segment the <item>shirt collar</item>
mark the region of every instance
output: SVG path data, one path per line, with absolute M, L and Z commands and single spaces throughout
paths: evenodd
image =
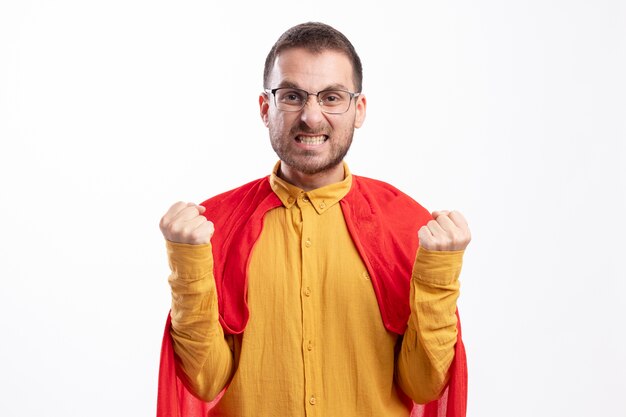
M 278 161 L 274 167 L 273 171 L 270 177 L 270 183 L 273 190 L 286 208 L 290 208 L 296 203 L 300 208 L 304 204 L 311 204 L 318 214 L 322 214 L 331 207 L 339 202 L 350 190 L 352 182 L 352 176 L 346 163 L 343 161 L 344 169 L 344 179 L 339 182 L 306 192 L 282 179 L 277 174 L 280 167 L 280 161 Z

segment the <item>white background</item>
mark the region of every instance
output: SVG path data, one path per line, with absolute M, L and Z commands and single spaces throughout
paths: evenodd
M 460 305 L 470 372 L 468 415 L 472 417 L 561 416 L 626 416 L 625 279 L 624 264 L 626 226 L 626 5 L 619 1 L 418 1 L 409 8 L 388 1 L 230 2 L 228 6 L 196 1 L 1 1 L 0 5 L 0 302 L 1 326 L 0 416 L 154 416 L 161 333 L 169 306 L 168 269 L 158 220 L 175 200 L 199 201 L 270 172 L 276 159 L 257 111 L 265 55 L 280 33 L 298 23 L 315 19 L 333 25 L 351 38 L 364 63 L 364 91 L 369 103 L 366 123 L 357 133 L 348 161 L 354 173 L 390 181 L 430 209 L 455 208 L 465 213 L 474 234 L 464 265 Z

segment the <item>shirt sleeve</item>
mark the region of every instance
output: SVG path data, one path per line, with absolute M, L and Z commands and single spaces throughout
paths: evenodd
M 172 302 L 171 307 L 171 334 L 175 355 L 185 375 L 187 384 L 198 397 L 206 401 L 211 401 L 225 388 L 232 376 L 234 368 L 233 354 L 225 337 L 219 318 L 216 286 L 213 274 L 213 259 L 211 245 L 192 245 L 176 243 L 167 241 L 167 250 L 171 274 L 168 281 L 171 287 Z
M 463 251 L 432 251 L 420 248 L 417 254 L 411 281 L 410 294 L 411 313 L 396 364 L 396 377 L 400 388 L 417 403 L 426 403 L 439 398 L 446 386 L 449 378 L 449 368 L 454 356 L 457 333 L 456 302 L 458 298 L 460 285 L 458 279 L 462 265 Z

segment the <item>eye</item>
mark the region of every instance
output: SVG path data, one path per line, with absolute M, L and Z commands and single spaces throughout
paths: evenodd
M 339 105 L 343 103 L 347 100 L 348 94 L 342 91 L 327 91 L 320 93 L 321 99 L 325 106 L 335 106 Z
M 303 103 L 305 95 L 301 91 L 297 90 L 289 89 L 281 89 L 276 92 L 277 98 L 280 102 L 292 104 Z

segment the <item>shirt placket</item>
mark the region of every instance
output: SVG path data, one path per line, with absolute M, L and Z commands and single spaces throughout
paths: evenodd
M 315 359 L 314 355 L 315 343 L 315 334 L 316 328 L 314 319 L 315 300 L 319 295 L 319 288 L 316 284 L 315 276 L 317 272 L 315 255 L 317 242 L 315 238 L 315 219 L 316 213 L 306 193 L 302 193 L 298 200 L 298 204 L 302 212 L 302 229 L 301 242 L 302 264 L 301 287 L 302 319 L 302 347 L 304 362 L 305 390 L 305 415 L 309 417 L 319 415 L 319 390 L 317 386 L 317 379 L 315 373 Z

